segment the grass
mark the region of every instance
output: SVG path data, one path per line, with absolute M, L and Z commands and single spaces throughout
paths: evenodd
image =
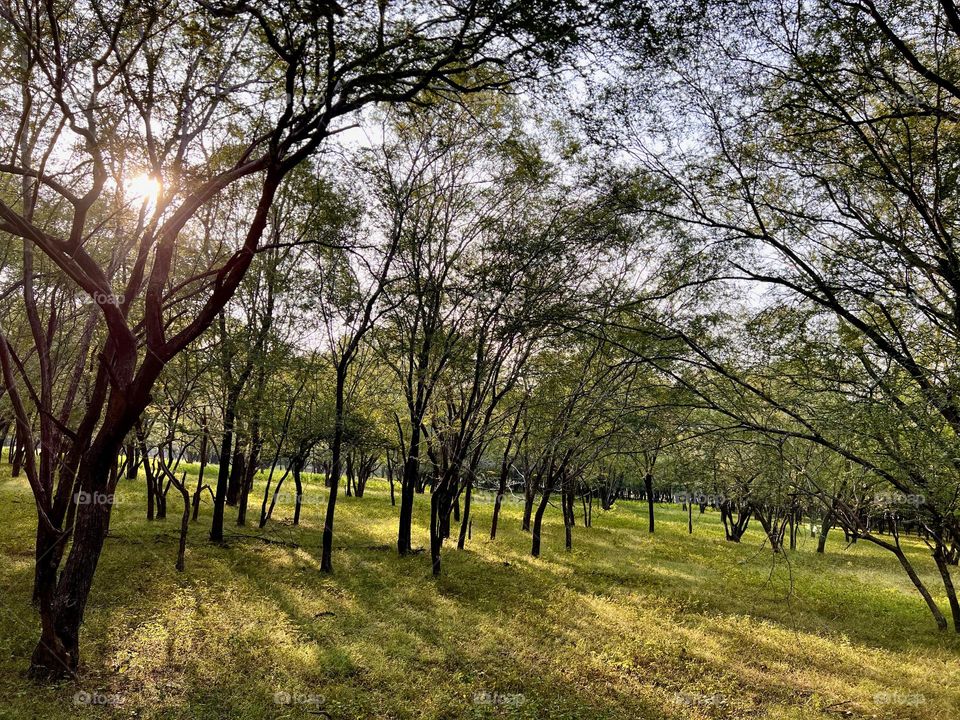
M 185 573 L 174 570 L 181 501 L 172 491 L 167 521 L 146 522 L 143 482 L 121 481 L 111 529 L 88 608 L 82 636 L 82 674 L 76 681 L 54 686 L 33 685 L 23 674 L 39 628 L 30 601 L 35 514 L 25 480 L 11 479 L 5 463 L 0 469 L 0 718 L 308 718 L 858 718 L 952 720 L 960 716 L 960 640 L 939 632 L 893 557 L 863 542 L 846 548 L 840 532 L 831 537 L 825 556 L 815 554 L 815 539 L 802 537 L 799 550 L 775 562 L 755 527 L 740 545 L 724 542 L 717 514 L 695 515 L 692 537 L 680 508 L 660 506 L 656 534 L 646 533 L 645 505 L 621 501 L 610 513 L 595 509 L 593 528 L 575 527 L 573 552 L 565 552 L 558 508 L 548 512 L 541 560 L 529 556 L 529 536 L 519 530 L 521 505 L 506 504 L 496 542 L 489 541 L 490 497 L 474 505 L 473 537 L 464 552 L 445 546 L 443 578 L 432 579 L 426 553 L 400 559 L 395 552 L 396 515 L 385 484 L 372 481 L 363 499 L 340 497 L 332 577 L 318 572 L 324 492 L 310 477 L 300 527 L 291 526 L 292 507 L 283 504 L 265 531 L 229 526 L 226 547 L 209 544 L 210 502 L 191 528 Z M 417 495 L 414 545 L 426 545 L 428 497 Z M 932 581 L 934 567 L 918 544 L 909 550 Z M 255 523 L 260 501 L 252 501 L 250 514 Z

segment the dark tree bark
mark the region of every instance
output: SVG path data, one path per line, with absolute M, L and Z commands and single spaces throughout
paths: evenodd
M 553 488 L 553 481 L 552 476 L 545 485 L 543 491 L 534 519 L 532 533 L 532 540 L 531 555 L 539 558 L 541 550 L 541 534 L 544 514 L 548 505 L 550 496 Z
M 361 453 L 355 481 L 355 493 L 357 498 L 363 498 L 368 481 L 372 476 L 377 464 L 378 456 L 374 453 L 370 453 L 365 455 Z
M 721 520 L 724 526 L 725 532 L 725 537 L 727 541 L 739 543 L 748 526 L 753 510 L 752 506 L 749 502 L 745 503 L 735 503 L 731 500 L 725 500 L 720 503 Z
M 466 482 L 466 487 L 464 491 L 464 504 L 463 513 L 458 540 L 458 549 L 463 550 L 465 546 L 466 537 L 471 520 L 470 518 L 472 489 L 472 472 Z
M 219 461 L 217 481 L 213 504 L 213 514 L 210 535 L 211 542 L 223 542 L 223 534 L 224 512 L 230 473 L 230 460 L 233 444 L 233 426 L 235 421 L 234 412 L 228 401 L 228 406 L 224 421 L 224 431 L 221 438 L 219 453 Z
M 330 465 L 330 486 L 326 509 L 322 540 L 321 572 L 332 572 L 332 545 L 336 504 L 341 474 L 341 458 L 344 432 L 345 386 L 349 360 L 344 361 L 345 353 L 337 366 L 336 373 L 334 434 L 331 446 L 332 455 Z
M 391 506 L 396 506 L 395 493 L 395 488 L 394 467 L 392 455 L 389 451 L 386 457 L 386 466 L 387 478 L 389 483 L 390 493 L 390 498 Z
M 960 605 L 948 565 L 949 565 L 947 549 L 938 537 L 936 543 L 933 554 L 934 559 L 942 580 L 948 600 L 955 632 L 960 633 Z
M 574 501 L 574 490 L 570 487 L 564 487 L 561 499 L 563 510 L 565 530 L 565 549 L 570 552 L 573 546 L 572 529 L 575 524 Z
M 260 459 L 261 443 L 258 424 L 254 423 L 252 431 L 250 451 L 244 465 L 244 472 L 238 502 L 238 510 L 237 525 L 243 527 L 246 523 L 246 516 L 248 507 L 249 495 L 252 490 Z
M 535 489 L 528 484 L 525 484 L 524 505 L 524 509 L 522 517 L 522 523 L 521 528 L 523 531 L 530 532 L 531 528 L 531 519 L 535 498 Z
M 833 526 L 835 515 L 833 507 L 824 515 L 818 539 L 817 549 L 817 553 L 824 554 L 828 533 Z
M 244 446 L 246 442 L 245 438 L 241 439 L 240 435 L 235 435 L 234 442 L 234 450 L 228 480 L 228 486 L 225 501 L 228 506 L 234 507 L 238 504 L 243 480 L 246 472 L 245 455 L 245 450 Z
M 652 473 L 647 472 L 644 476 L 644 482 L 645 490 L 648 506 L 648 529 L 649 533 L 654 533 L 655 529 L 654 501 L 653 488 L 653 478 Z
M 0 463 L 3 459 L 3 450 L 6 446 L 9 432 L 11 425 L 11 421 L 7 420 L 3 420 L 0 424 Z M 2 393 L 0 393 L 0 398 L 2 398 Z
M 126 456 L 125 475 L 126 479 L 131 480 L 136 479 L 140 459 L 137 444 L 132 440 L 126 444 Z
M 292 464 L 287 467 L 285 471 L 278 481 L 270 501 L 269 507 L 266 507 L 267 497 L 267 493 L 269 493 L 269 483 L 265 489 L 265 493 L 261 513 L 260 528 L 265 527 L 267 521 L 271 518 L 280 492 L 284 481 L 292 471 Z
M 790 511 L 783 512 L 781 508 L 774 506 L 757 505 L 754 509 L 754 516 L 758 519 L 766 534 L 772 550 L 776 552 L 782 551 L 784 538 L 790 518 Z
M 354 480 L 354 469 L 353 456 L 352 452 L 346 453 L 345 463 L 346 473 L 345 493 L 347 497 L 352 497 L 352 488 Z
M 14 445 L 15 449 L 12 458 L 11 478 L 16 478 L 20 476 L 25 458 L 26 451 L 25 444 L 21 440 L 18 434 L 16 435 Z
M 419 428 L 413 427 L 411 431 L 410 447 L 404 465 L 401 483 L 400 511 L 398 527 L 398 551 L 400 555 L 406 555 L 412 550 L 411 543 L 412 517 L 414 495 L 419 475 L 419 453 L 420 437 Z
M 301 461 L 293 464 L 292 473 L 295 485 L 296 494 L 295 499 L 295 506 L 293 522 L 295 526 L 299 525 L 303 494 L 303 490 L 301 476 L 302 466 Z
M 199 459 L 199 469 L 196 489 L 193 496 L 193 512 L 192 517 L 193 521 L 197 521 L 199 514 L 202 491 L 204 487 L 203 480 L 208 458 L 208 449 L 209 435 L 205 422 L 201 432 Z

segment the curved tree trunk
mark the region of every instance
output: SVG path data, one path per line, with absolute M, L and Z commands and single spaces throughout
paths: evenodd
M 541 499 L 535 515 L 533 526 L 531 554 L 535 557 L 539 557 L 541 549 L 541 535 L 543 519 L 544 514 L 547 507 L 552 490 L 552 481 L 545 485 Z
M 939 630 L 943 631 L 947 630 L 948 626 L 947 621 L 942 612 L 923 582 L 919 577 L 900 546 L 898 541 L 894 544 L 879 542 L 875 539 L 872 539 L 873 542 L 882 546 L 893 552 L 913 584 L 920 594 L 934 618 Z M 871 538 L 867 535 L 867 540 Z
M 950 608 L 955 632 L 960 633 L 960 606 L 949 568 L 946 549 L 941 542 L 937 542 L 933 555 L 935 562 L 940 573 Z

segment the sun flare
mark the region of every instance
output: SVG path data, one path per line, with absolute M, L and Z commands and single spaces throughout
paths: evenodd
M 139 202 L 154 203 L 161 192 L 161 183 L 159 179 L 151 175 L 145 173 L 136 176 L 128 180 L 125 185 L 125 195 L 130 199 Z

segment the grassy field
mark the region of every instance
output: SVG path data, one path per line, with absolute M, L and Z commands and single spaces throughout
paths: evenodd
M 141 482 L 122 481 L 112 526 L 89 605 L 82 638 L 82 674 L 76 681 L 54 687 L 33 685 L 23 674 L 39 629 L 30 601 L 35 513 L 25 480 L 10 480 L 6 463 L 0 469 L 0 717 L 48 719 L 82 717 L 171 718 L 300 718 L 870 718 L 948 720 L 960 717 L 960 640 L 939 633 L 894 558 L 862 542 L 847 548 L 838 532 L 822 557 L 815 553 L 815 539 L 804 537 L 788 562 L 774 562 L 756 527 L 740 545 L 725 543 L 716 513 L 695 516 L 694 535 L 687 535 L 685 514 L 675 507 L 659 507 L 656 535 L 646 533 L 645 506 L 623 501 L 608 513 L 595 509 L 593 528 L 576 527 L 573 552 L 564 551 L 559 509 L 549 510 L 542 559 L 529 557 L 529 537 L 519 529 L 520 504 L 506 505 L 497 541 L 489 541 L 490 497 L 474 504 L 474 534 L 465 551 L 445 547 L 443 578 L 433 580 L 425 552 L 401 559 L 395 553 L 396 514 L 385 486 L 372 483 L 364 499 L 340 499 L 333 577 L 318 573 L 323 489 L 309 483 L 300 527 L 292 527 L 290 502 L 277 508 L 276 519 L 263 531 L 230 525 L 226 548 L 207 543 L 210 503 L 191 529 L 186 573 L 174 571 L 181 500 L 173 490 L 168 520 L 146 522 Z M 427 496 L 417 496 L 414 545 L 426 545 Z M 911 550 L 928 575 L 934 568 L 919 546 Z

